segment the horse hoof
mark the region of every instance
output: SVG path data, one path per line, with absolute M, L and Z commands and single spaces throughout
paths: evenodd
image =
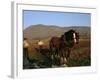
M 60 66 L 62 67 L 68 67 L 68 65 L 67 64 L 63 64 L 63 65 Z

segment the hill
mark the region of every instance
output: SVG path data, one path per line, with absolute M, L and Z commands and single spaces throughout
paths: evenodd
M 27 37 L 29 39 L 40 39 L 47 38 L 55 36 L 59 36 L 65 32 L 71 29 L 73 29 L 77 31 L 78 33 L 79 31 L 80 37 L 85 38 L 89 38 L 90 36 L 90 27 L 88 26 L 82 26 L 84 27 L 80 26 L 77 26 L 63 27 L 52 25 L 47 25 L 39 24 L 37 25 L 32 25 L 25 29 L 24 28 L 23 34 L 24 32 L 24 37 Z

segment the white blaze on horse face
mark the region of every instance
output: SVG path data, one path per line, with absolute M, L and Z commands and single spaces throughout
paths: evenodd
M 78 42 L 77 41 L 76 38 L 76 34 L 74 33 L 73 32 L 74 43 Z

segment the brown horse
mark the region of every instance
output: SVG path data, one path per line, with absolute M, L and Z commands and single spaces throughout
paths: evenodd
M 77 32 L 73 30 L 68 30 L 70 31 L 66 32 L 62 35 L 60 36 L 62 37 L 52 37 L 49 44 L 52 57 L 52 63 L 54 64 L 59 63 L 57 64 L 61 64 L 63 61 L 64 64 L 65 59 L 66 59 L 70 56 L 71 48 L 76 44 L 78 44 L 79 40 L 79 33 L 77 33 Z M 57 59 L 60 61 L 58 62 L 56 62 L 56 58 Z M 60 58 L 61 60 L 62 58 L 62 62 L 60 62 L 61 61 Z

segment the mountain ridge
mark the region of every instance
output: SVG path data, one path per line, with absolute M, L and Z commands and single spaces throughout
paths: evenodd
M 24 32 L 24 37 L 31 39 L 39 39 L 51 37 L 55 36 L 59 36 L 65 32 L 66 32 L 71 29 L 73 29 L 77 31 L 77 33 L 78 31 L 81 36 L 84 35 L 84 36 L 87 35 L 85 36 L 90 37 L 90 27 L 88 26 L 70 26 L 64 27 L 66 26 L 62 27 L 54 25 L 48 25 L 38 24 L 36 25 L 32 25 L 25 29 L 24 28 L 23 34 Z

